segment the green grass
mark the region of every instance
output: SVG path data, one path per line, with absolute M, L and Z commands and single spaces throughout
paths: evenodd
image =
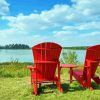
M 40 89 L 39 87 L 40 94 L 38 96 L 34 96 L 32 93 L 33 90 L 30 83 L 30 77 L 29 72 L 27 68 L 28 63 L 3 63 L 1 64 L 0 65 L 0 100 L 74 100 L 72 99 L 77 100 L 100 100 L 100 86 L 95 84 L 96 83 L 92 82 L 92 85 L 94 89 L 93 91 L 90 91 L 87 89 L 82 88 L 78 82 L 76 81 L 72 82 L 74 83 L 69 84 L 69 78 L 68 69 L 62 69 L 61 72 L 61 80 L 62 86 L 64 90 L 64 93 L 59 93 L 56 87 L 56 85 L 50 84 L 42 85 Z M 52 90 L 55 92 L 51 93 L 43 93 L 46 91 L 51 91 Z M 100 71 L 100 67 L 99 66 L 97 72 L 99 75 Z
M 29 71 L 27 69 L 27 65 L 31 64 L 29 63 L 20 63 L 16 62 L 13 62 L 9 63 L 4 63 L 2 64 L 1 62 L 0 67 L 0 77 L 6 77 L 4 78 L 10 77 L 12 78 L 17 77 L 24 77 L 29 75 Z

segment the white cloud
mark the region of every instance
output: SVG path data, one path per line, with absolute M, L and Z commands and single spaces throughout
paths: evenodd
M 30 31 L 34 32 L 41 31 L 46 29 L 48 25 L 46 24 L 50 24 L 42 18 L 41 17 L 39 14 L 34 14 L 26 15 L 26 16 L 22 14 L 20 14 L 16 17 L 10 16 L 4 17 L 2 18 L 8 20 L 9 21 L 9 25 L 8 23 L 9 27 L 20 30 L 25 31 L 32 32 Z
M 100 38 L 100 31 L 98 32 L 92 32 L 87 34 L 83 34 L 80 36 L 85 37 L 90 37 L 99 36 Z
M 80 11 L 85 15 L 94 15 L 92 16 L 100 15 L 100 0 L 74 0 L 76 4 L 74 6 L 75 9 Z
M 100 27 L 100 22 L 90 21 L 92 22 L 89 22 L 79 23 L 73 26 L 63 26 L 62 29 L 65 30 L 73 30 L 71 31 L 75 30 L 73 31 L 78 30 L 91 30 L 95 31 L 96 30 L 100 30 L 100 29 L 99 25 Z
M 15 39 L 15 43 L 17 41 L 16 37 L 21 37 L 17 39 L 21 39 L 18 41 L 27 41 L 24 43 L 28 43 L 30 44 L 34 42 L 32 41 L 39 42 L 46 41 L 50 41 L 61 42 L 61 36 L 63 39 L 62 43 L 63 42 L 69 41 L 75 42 L 70 44 L 74 44 L 74 43 L 78 44 L 78 40 L 79 41 L 83 41 L 84 43 L 84 37 L 88 37 L 92 36 L 93 39 L 90 41 L 96 41 L 95 36 L 96 36 L 100 37 L 99 30 L 100 32 L 100 1 L 94 0 L 71 0 L 75 3 L 71 6 L 67 5 L 55 5 L 52 9 L 43 11 L 42 12 L 38 14 L 37 11 L 28 15 L 20 14 L 19 14 L 16 16 L 8 16 L 2 17 L 3 20 L 7 20 L 9 29 L 5 29 L 0 31 L 0 36 L 5 37 L 13 37 L 13 42 Z M 83 43 L 81 42 L 79 42 L 79 43 Z M 76 39 L 73 39 L 74 38 Z
M 2 16 L 6 15 L 9 11 L 9 4 L 5 1 L 7 0 L 0 0 L 0 16 Z
M 72 31 L 77 29 L 77 26 L 63 26 L 62 29 L 64 30 L 68 30 Z
M 94 22 L 90 21 L 92 22 L 82 23 L 81 23 L 79 27 L 78 26 L 79 30 L 94 30 L 92 31 L 96 30 L 94 31 L 99 30 L 100 32 L 100 28 L 99 25 L 100 27 L 100 22 L 96 22 L 92 21 Z
M 53 32 L 55 37 L 64 37 L 73 36 L 77 34 L 77 32 L 68 30 L 64 31 L 55 31 Z

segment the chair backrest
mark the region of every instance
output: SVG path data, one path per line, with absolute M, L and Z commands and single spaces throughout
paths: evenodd
M 43 79 L 44 77 L 44 79 L 48 79 L 49 80 L 54 78 L 55 73 L 57 65 L 56 61 L 57 62 L 59 62 L 59 58 L 61 51 L 62 47 L 59 45 L 55 43 L 49 42 L 43 42 L 45 43 L 41 43 L 37 45 L 36 45 L 33 47 L 32 48 L 34 59 L 34 64 L 37 64 L 37 73 L 39 76 L 39 77 Z
M 87 67 L 85 66 L 90 66 L 91 68 L 91 77 L 93 77 L 99 64 L 100 60 L 100 45 L 94 45 L 96 46 L 92 46 L 88 48 L 87 48 L 85 60 L 84 66 L 84 70 L 83 73 L 85 77 L 87 74 Z M 89 60 L 90 62 L 90 65 L 88 65 L 89 63 L 86 61 Z M 97 61 L 93 63 L 92 62 L 92 61 Z

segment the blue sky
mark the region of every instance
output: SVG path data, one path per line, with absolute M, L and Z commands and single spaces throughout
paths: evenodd
M 34 13 L 34 10 L 37 10 L 38 12 L 39 13 L 44 10 L 49 10 L 56 4 L 67 4 L 71 5 L 71 1 L 69 0 L 8 0 L 8 1 L 10 4 L 11 5 L 10 8 L 11 13 L 9 14 L 14 15 L 16 15 L 22 12 L 22 13 L 26 15 L 27 13 L 27 15 L 31 13 Z
M 49 41 L 51 42 L 55 42 L 60 44 L 63 46 L 78 46 L 91 45 L 100 44 L 100 1 L 98 0 L 0 0 L 0 45 L 10 44 L 15 43 L 22 43 L 27 44 L 31 46 L 41 42 Z

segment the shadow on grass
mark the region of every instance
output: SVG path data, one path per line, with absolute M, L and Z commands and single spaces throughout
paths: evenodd
M 100 85 L 99 85 L 94 82 L 91 83 L 91 84 L 94 90 L 100 90 Z
M 84 88 L 79 85 L 71 83 L 71 84 L 64 83 L 63 85 L 62 83 L 62 87 L 64 91 L 64 93 L 70 92 L 81 91 L 86 90 Z
M 87 89 L 85 88 L 83 88 L 79 83 L 75 81 L 76 82 L 74 82 L 70 84 L 69 83 L 65 83 L 61 84 L 61 85 L 63 89 L 63 93 L 72 92 L 79 91 L 83 91 Z M 42 86 L 38 88 L 39 94 L 52 93 L 57 90 L 58 91 L 56 84 L 44 84 L 46 85 L 42 85 Z M 91 84 L 94 90 L 100 90 L 100 85 L 98 85 L 94 82 L 91 83 Z
M 57 90 L 58 91 L 56 84 L 49 84 L 49 85 L 46 84 L 46 85 L 42 85 L 40 88 L 38 88 L 39 93 L 41 94 L 41 93 L 53 93 L 53 91 L 56 91 Z M 62 86 L 63 89 L 63 93 L 67 93 L 67 92 L 81 91 L 84 90 L 81 86 L 72 86 L 69 84 L 68 83 L 64 83 L 60 85 Z M 75 85 L 75 84 L 74 85 Z M 55 89 L 56 89 L 56 90 Z
M 57 90 L 57 88 L 56 84 L 45 84 L 47 85 L 42 85 L 42 86 L 38 88 L 39 94 L 40 92 L 43 93 L 52 93 L 56 88 Z
M 66 83 L 62 84 L 62 88 L 63 86 L 64 93 L 69 92 L 82 91 L 86 90 L 86 88 L 84 88 L 76 81 L 70 84 Z M 94 82 L 92 82 L 91 85 L 92 86 L 94 90 L 100 90 L 100 85 L 99 85 Z

